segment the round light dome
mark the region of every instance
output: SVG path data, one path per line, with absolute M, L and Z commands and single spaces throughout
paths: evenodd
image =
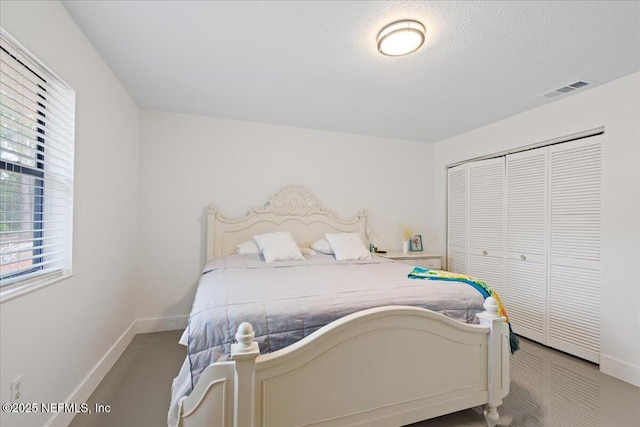
M 390 56 L 400 56 L 408 54 L 415 51 L 422 46 L 425 40 L 425 26 L 419 22 L 411 20 L 404 20 L 392 23 L 381 30 L 377 38 L 377 43 L 378 49 L 382 54 Z

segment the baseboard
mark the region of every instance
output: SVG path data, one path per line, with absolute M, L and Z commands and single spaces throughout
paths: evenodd
M 605 355 L 600 355 L 600 371 L 606 374 L 636 386 L 640 388 L 640 366 L 636 366 L 631 364 Z
M 133 339 L 137 332 L 135 320 L 116 341 L 92 370 L 64 402 L 71 403 L 83 403 L 87 401 L 90 396 L 102 380 L 119 358 Z M 59 412 L 52 417 L 46 425 L 49 427 L 65 427 L 69 425 L 75 415 L 73 412 Z
M 159 318 L 154 318 L 138 319 L 136 322 L 136 333 L 144 333 L 159 332 L 183 329 L 186 328 L 188 320 L 188 316 L 178 316 Z
M 183 329 L 187 326 L 188 316 L 176 316 L 172 317 L 139 319 L 134 321 L 116 341 L 92 370 L 64 402 L 71 403 L 83 403 L 87 401 L 90 396 L 113 366 L 134 338 L 136 334 L 167 331 L 174 330 Z M 70 412 L 59 412 L 52 417 L 45 426 L 50 427 L 65 427 L 69 425 L 76 413 Z

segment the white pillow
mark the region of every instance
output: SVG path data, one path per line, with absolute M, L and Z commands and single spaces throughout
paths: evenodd
M 333 252 L 330 245 L 328 240 L 326 239 L 321 239 L 316 241 L 311 244 L 311 248 L 316 251 L 326 254 L 333 254 Z
M 255 241 L 256 240 L 250 240 L 241 243 L 236 246 L 235 253 L 238 254 L 261 254 L 261 253 L 260 249 Z
M 371 259 L 371 254 L 362 241 L 361 236 L 357 233 L 338 233 L 336 234 L 327 234 L 325 235 L 335 255 L 336 260 L 342 261 L 347 260 L 364 260 Z
M 292 236 L 290 232 L 281 232 L 267 233 L 253 236 L 266 262 L 294 260 L 304 260 L 304 257 Z

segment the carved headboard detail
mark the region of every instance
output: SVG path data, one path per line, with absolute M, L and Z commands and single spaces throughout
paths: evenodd
M 293 215 L 304 216 L 312 214 L 327 214 L 330 212 L 319 207 L 319 203 L 307 190 L 300 186 L 294 185 L 290 185 L 283 188 L 275 194 L 268 200 L 263 208 L 257 208 L 252 210 L 257 213 L 264 213 L 271 212 L 278 215 Z
M 336 217 L 333 211 L 321 208 L 319 203 L 311 193 L 301 186 L 290 185 L 283 188 L 268 199 L 264 206 L 251 209 L 245 217 L 238 219 L 227 219 L 220 214 L 213 203 L 209 204 L 207 212 L 207 259 L 214 258 L 230 254 L 234 251 L 236 244 L 252 239 L 253 235 L 270 232 L 287 230 L 291 232 L 298 243 L 301 247 L 308 246 L 314 241 L 323 237 L 325 233 L 346 232 L 358 232 L 366 243 L 366 214 L 363 208 L 354 218 L 347 220 L 342 220 Z

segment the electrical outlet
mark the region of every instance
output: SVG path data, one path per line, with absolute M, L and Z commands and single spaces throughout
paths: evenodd
M 12 381 L 11 386 L 11 403 L 18 403 L 22 401 L 23 390 L 22 381 L 23 376 L 21 375 Z

